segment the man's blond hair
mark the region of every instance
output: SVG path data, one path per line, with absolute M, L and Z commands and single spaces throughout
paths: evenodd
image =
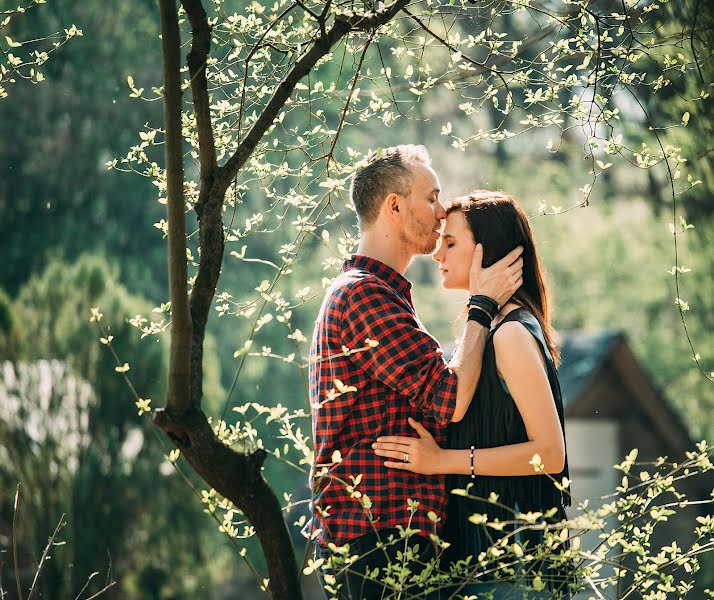
M 367 158 L 367 164 L 357 169 L 353 175 L 350 190 L 350 198 L 357 212 L 360 228 L 363 229 L 376 221 L 383 201 L 391 193 L 396 193 L 407 198 L 411 192 L 413 174 L 412 166 L 416 164 L 431 165 L 431 159 L 425 146 L 421 145 L 406 144 L 383 149 L 370 153 Z

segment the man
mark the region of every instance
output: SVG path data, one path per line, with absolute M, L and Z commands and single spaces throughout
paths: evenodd
M 349 556 L 360 555 L 360 560 L 346 568 L 333 567 L 320 574 L 322 584 L 330 594 L 339 587 L 338 597 L 358 599 L 382 598 L 381 571 L 405 545 L 386 542 L 403 526 L 420 531 L 409 543 L 415 542 L 424 556 L 434 552 L 427 535 L 438 532 L 437 522 L 444 519 L 446 502 L 443 477 L 416 475 L 408 471 L 386 469 L 371 445 L 379 435 L 410 435 L 409 417 L 425 424 L 437 441 L 444 441 L 446 424 L 462 419 L 475 392 L 488 328 L 470 320 L 456 354 L 447 365 L 440 348 L 417 318 L 411 298 L 411 284 L 403 275 L 414 256 L 435 251 L 445 210 L 439 199 L 440 185 L 424 146 L 402 145 L 374 154 L 353 175 L 350 195 L 359 219 L 360 241 L 357 253 L 343 264 L 343 270 L 328 290 L 317 320 L 310 353 L 310 393 L 315 451 L 311 532 L 317 544 L 316 557 L 328 560 L 337 546 L 349 543 Z M 488 269 L 481 269 L 482 248 L 478 245 L 470 275 L 470 294 L 490 297 L 503 304 L 520 285 L 522 265 L 518 249 Z M 378 540 L 388 545 L 374 551 Z

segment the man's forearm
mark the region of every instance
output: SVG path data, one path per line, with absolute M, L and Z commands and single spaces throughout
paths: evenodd
M 462 340 L 448 366 L 457 374 L 457 392 L 456 407 L 451 421 L 460 421 L 463 417 L 470 404 L 476 389 L 480 375 L 484 350 L 488 332 L 485 327 L 474 321 L 468 321 L 464 333 Z

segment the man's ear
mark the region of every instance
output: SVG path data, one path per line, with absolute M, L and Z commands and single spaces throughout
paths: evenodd
M 405 208 L 404 203 L 404 198 L 395 193 L 391 193 L 386 196 L 383 205 L 383 209 L 390 219 L 391 220 L 400 219 Z

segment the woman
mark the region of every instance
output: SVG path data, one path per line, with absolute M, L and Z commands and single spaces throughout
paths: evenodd
M 533 236 L 525 214 L 512 197 L 498 192 L 478 191 L 453 202 L 449 207 L 440 245 L 433 258 L 439 263 L 444 288 L 468 290 L 470 261 L 477 243 L 483 246 L 483 267 L 491 265 L 518 245 L 523 246 L 523 284 L 507 304 L 492 314 L 488 305 L 470 309 L 487 313 L 491 327 L 484 351 L 482 368 L 476 394 L 463 420 L 450 425 L 448 448 L 442 449 L 419 423 L 409 420 L 419 438 L 391 436 L 379 438 L 374 445 L 376 454 L 387 458 L 385 466 L 426 474 L 447 473 L 447 490 L 467 488 L 470 496 L 488 499 L 492 491 L 499 495 L 496 503 L 449 494 L 449 508 L 444 537 L 451 545 L 445 557 L 451 561 L 477 556 L 489 548 L 498 537 L 514 532 L 513 526 L 506 525 L 502 531 L 467 523 L 473 513 L 487 514 L 489 520 L 513 521 L 515 512 L 543 512 L 555 507 L 552 522 L 566 518 L 564 506 L 570 505 L 569 496 L 555 487 L 550 477 L 559 482 L 568 475 L 561 394 L 556 372 L 559 355 L 550 321 L 550 308 Z M 568 566 L 557 569 L 530 561 L 526 578 L 536 587 L 545 584 L 542 597 L 567 595 L 567 584 L 571 579 Z M 475 583 L 461 588 L 459 594 L 491 592 L 497 597 L 517 597 L 518 588 L 512 584 Z M 543 540 L 543 530 L 527 529 L 510 536 L 509 545 L 515 541 L 530 548 Z M 483 572 L 477 578 L 479 582 L 489 579 Z M 539 572 L 540 582 L 534 582 L 533 577 Z

